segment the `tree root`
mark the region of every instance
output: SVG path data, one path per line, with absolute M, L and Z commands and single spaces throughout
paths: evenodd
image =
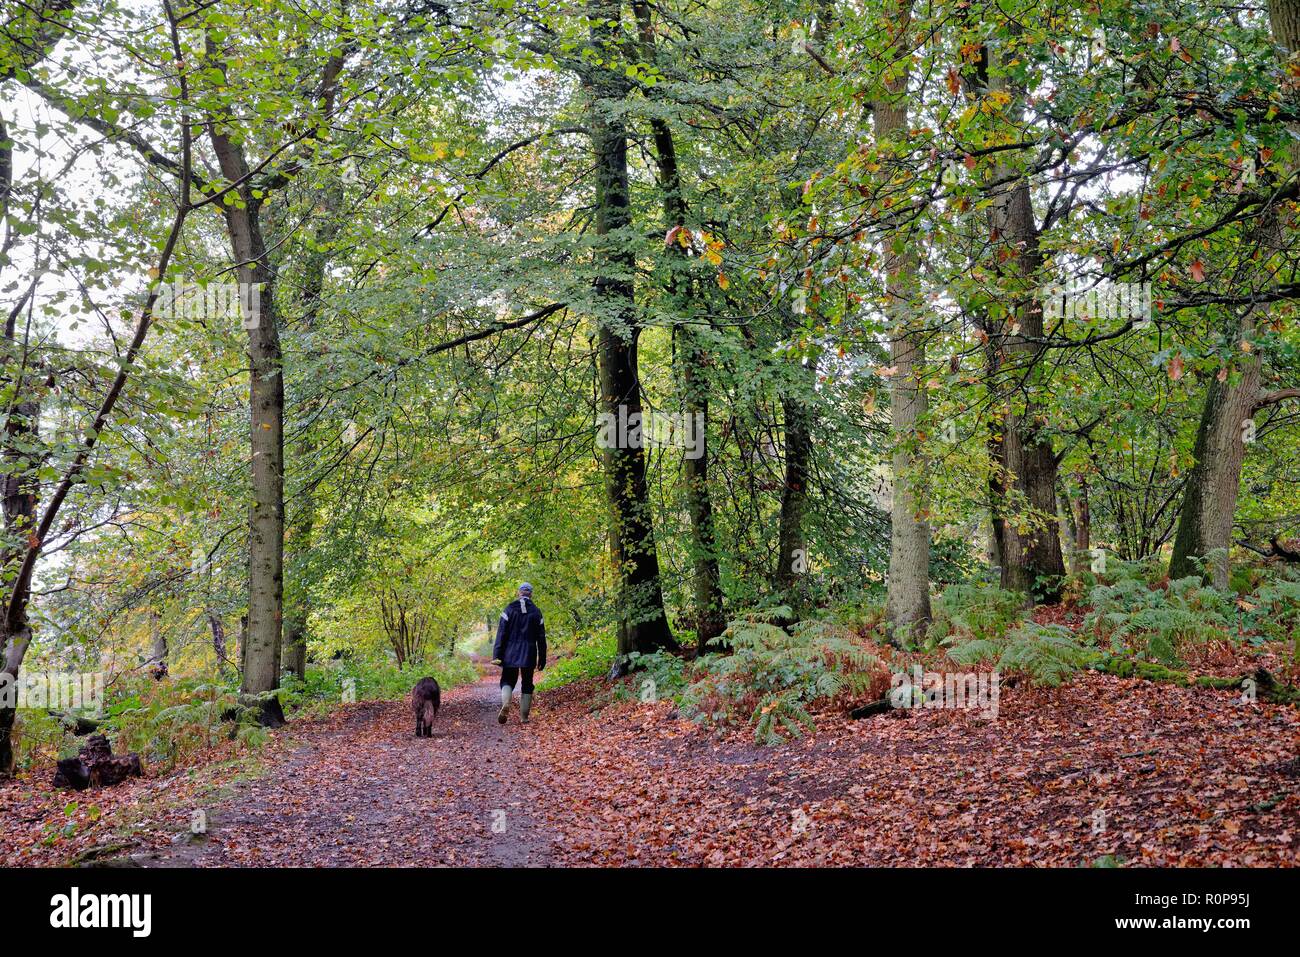
M 1172 683 L 1180 687 L 1193 687 L 1217 690 L 1252 690 L 1259 700 L 1281 704 L 1300 704 L 1300 689 L 1280 682 L 1266 669 L 1261 667 L 1250 673 L 1234 677 L 1196 676 L 1156 663 L 1110 655 L 1102 658 L 1090 665 L 1092 669 L 1120 677 L 1135 677 L 1154 682 Z

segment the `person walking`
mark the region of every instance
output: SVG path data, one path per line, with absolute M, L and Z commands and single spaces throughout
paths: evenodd
M 520 714 L 522 723 L 528 723 L 534 688 L 533 680 L 534 668 L 539 673 L 545 669 L 547 649 L 543 614 L 532 600 L 532 585 L 526 581 L 519 586 L 517 598 L 509 604 L 500 616 L 492 659 L 502 665 L 502 673 L 500 681 L 501 707 L 497 717 L 498 723 L 506 723 L 515 684 L 521 679 Z

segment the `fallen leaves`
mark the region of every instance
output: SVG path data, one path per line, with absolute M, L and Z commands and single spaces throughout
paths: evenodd
M 852 866 L 1080 866 L 1110 854 L 1133 866 L 1293 865 L 1298 861 L 1293 836 L 1300 810 L 1300 716 L 1290 707 L 1242 703 L 1235 693 L 1149 683 L 1088 672 L 1060 689 L 1004 686 L 996 721 L 962 710 L 917 710 L 900 719 L 848 720 L 836 712 L 818 715 L 818 733 L 775 748 L 758 748 L 743 731 L 719 737 L 679 718 L 671 703 L 613 702 L 608 683 L 594 680 L 538 695 L 531 725 L 496 725 L 494 680 L 447 692 L 433 739 L 414 739 L 406 706 L 397 702 L 365 702 L 277 737 L 270 774 L 245 784 L 211 810 L 212 832 L 197 844 L 184 839 L 193 802 L 188 775 L 129 784 L 104 795 L 87 841 L 106 840 L 136 809 L 136 846 L 159 860 L 207 866 L 273 865 Z M 47 823 L 62 817 L 67 795 L 40 793 L 28 782 L 0 789 L 0 825 L 7 837 L 6 863 L 56 863 L 74 848 L 41 846 Z M 1078 610 L 1040 609 L 1040 615 L 1074 624 Z M 160 811 L 148 802 L 168 791 L 174 800 Z

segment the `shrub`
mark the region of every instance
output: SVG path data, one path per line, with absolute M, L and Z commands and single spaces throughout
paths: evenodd
M 255 747 L 266 741 L 266 731 L 257 724 L 253 709 L 242 706 L 234 679 L 206 681 L 197 679 L 183 679 L 158 682 L 144 676 L 132 676 L 120 695 L 107 706 L 102 728 L 113 736 L 115 749 L 139 753 L 146 764 L 167 769 L 188 761 L 200 752 L 211 749 L 223 739 L 234 738 L 244 745 Z
M 51 763 L 54 759 L 75 756 L 79 742 L 59 720 L 43 710 L 33 709 L 23 709 L 18 712 L 14 732 L 15 764 L 18 769 L 26 770 L 43 761 Z
M 791 609 L 784 607 L 748 613 L 730 623 L 724 635 L 714 641 L 731 652 L 697 660 L 681 700 L 682 710 L 699 723 L 718 727 L 752 723 L 756 742 L 774 744 L 787 735 L 798 736 L 815 726 L 809 707 L 841 693 L 861 693 L 876 685 L 888 685 L 888 671 L 869 648 L 847 636 L 843 628 L 830 621 L 801 621 L 788 630 L 774 623 L 789 618 Z
M 996 641 L 1004 638 L 1023 616 L 1025 604 L 1023 595 L 994 586 L 979 584 L 958 584 L 947 587 L 933 602 L 934 619 L 928 635 L 934 642 L 947 643 L 949 639 L 966 639 Z
M 688 664 L 680 657 L 667 651 L 660 651 L 646 656 L 635 652 L 629 655 L 629 667 L 635 671 L 634 680 L 629 684 L 620 685 L 615 696 L 624 699 L 635 697 L 645 701 L 669 699 L 678 700 L 687 685 Z
M 1083 627 L 1117 654 L 1131 654 L 1171 666 L 1180 664 L 1180 647 L 1189 642 L 1206 641 L 1227 635 L 1231 630 L 1234 611 L 1229 596 L 1203 585 L 1198 577 L 1189 577 L 1168 583 L 1168 588 L 1151 588 L 1141 579 L 1127 578 L 1094 589 L 1091 598 L 1093 609 L 1085 619 Z
M 579 680 L 604 677 L 609 674 L 617 656 L 617 637 L 612 633 L 605 633 L 578 642 L 571 656 L 560 658 L 549 664 L 536 686 L 541 689 L 555 689 Z
M 1248 626 L 1264 640 L 1293 641 L 1300 643 L 1300 581 L 1290 577 L 1280 577 L 1265 580 L 1253 594 L 1243 601 L 1242 606 Z
M 1084 645 L 1072 631 L 1061 625 L 1041 625 L 1030 621 L 1022 624 L 1002 638 L 962 640 L 954 641 L 948 652 L 949 659 L 960 665 L 990 664 L 1002 673 L 1025 675 L 1034 685 L 1057 687 L 1079 669 L 1084 668 L 1097 657 L 1096 651 Z
M 931 544 L 930 556 L 929 575 L 931 581 L 948 583 L 965 582 L 979 577 L 985 569 L 983 555 L 971 547 L 970 543 L 965 537 L 944 535 L 940 533 L 935 536 Z
M 886 610 L 882 602 L 863 598 L 858 602 L 841 605 L 830 611 L 827 621 L 832 626 L 840 628 L 850 634 L 875 641 L 883 641 L 885 636 Z
M 1063 583 L 1060 595 L 1060 601 L 1062 605 L 1068 608 L 1077 606 L 1083 602 L 1091 592 L 1099 583 L 1097 576 L 1090 571 L 1084 571 L 1067 576 Z
M 421 661 L 410 662 L 403 668 L 388 660 L 374 662 L 363 659 L 343 659 L 327 661 L 318 667 L 308 667 L 305 680 L 289 674 L 283 677 L 280 699 L 287 713 L 322 714 L 342 703 L 346 691 L 357 700 L 402 700 L 408 696 L 416 680 L 429 674 L 435 677 L 444 690 L 477 680 L 478 673 L 469 659 L 453 654 L 434 654 Z

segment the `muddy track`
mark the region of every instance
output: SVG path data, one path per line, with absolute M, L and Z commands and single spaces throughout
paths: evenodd
M 446 693 L 434 739 L 416 739 L 405 703 L 360 703 L 292 730 L 297 750 L 277 752 L 269 774 L 211 801 L 208 836 L 171 841 L 190 811 L 181 805 L 136 835 L 154 848 L 131 858 L 144 866 L 761 866 L 810 865 L 1085 866 L 1109 854 L 1130 866 L 1294 866 L 1300 794 L 1292 768 L 1300 745 L 1300 718 L 1290 706 L 1243 705 L 1234 693 L 1181 688 L 1085 673 L 1061 688 L 1008 688 L 995 722 L 968 710 L 919 710 L 861 721 L 821 713 L 817 733 L 773 747 L 756 747 L 745 728 L 722 736 L 683 719 L 671 702 L 646 703 L 599 680 L 539 692 L 532 724 L 496 724 L 496 676 Z
M 501 726 L 494 719 L 499 702 L 496 681 L 490 678 L 446 692 L 432 739 L 416 739 L 410 709 L 402 702 L 375 702 L 356 706 L 340 725 L 300 748 L 263 778 L 236 786 L 234 793 L 206 809 L 208 833 L 193 839 L 181 833 L 173 847 L 132 856 L 135 862 L 147 867 L 190 866 L 546 866 L 551 860 L 551 839 L 536 823 L 532 812 L 540 799 L 524 755 L 533 727 L 518 724 L 517 706 L 509 724 Z

